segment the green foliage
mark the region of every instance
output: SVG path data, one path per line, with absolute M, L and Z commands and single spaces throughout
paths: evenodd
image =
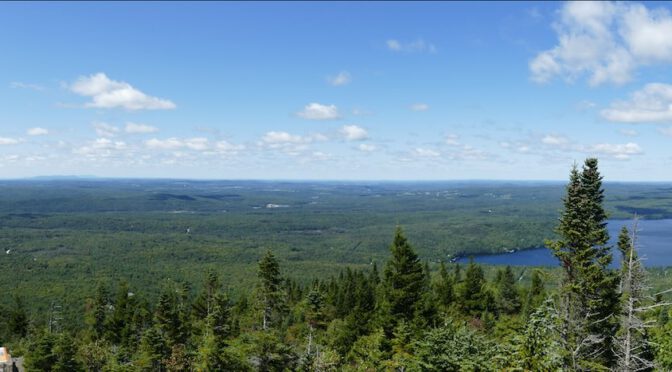
M 57 360 L 57 356 L 54 350 L 54 346 L 57 340 L 57 335 L 46 332 L 43 332 L 35 337 L 34 341 L 30 346 L 28 353 L 25 360 L 27 369 L 30 371 L 51 371 L 53 366 Z
M 385 300 L 389 305 L 389 316 L 393 322 L 400 320 L 412 321 L 417 311 L 427 280 L 426 275 L 416 253 L 410 245 L 404 235 L 400 227 L 397 227 L 391 249 L 391 257 L 385 267 L 383 283 Z
M 483 269 L 471 259 L 466 269 L 464 283 L 462 283 L 460 298 L 460 306 L 465 313 L 472 314 L 477 314 L 486 309 L 486 295 L 484 291 L 485 279 Z
M 607 268 L 612 259 L 608 244 L 608 234 L 606 228 L 606 213 L 603 208 L 603 199 L 602 178 L 597 168 L 597 159 L 590 158 L 585 161 L 581 173 L 575 165 L 571 170 L 564 200 L 564 209 L 557 229 L 560 239 L 546 243 L 559 260 L 565 273 L 561 290 L 564 312 L 562 316 L 566 328 L 567 368 L 595 368 L 600 365 L 608 366 L 612 359 L 611 337 L 617 329 L 614 314 L 618 313 L 617 275 Z
M 12 306 L 9 310 L 7 318 L 7 327 L 10 335 L 14 337 L 21 338 L 25 337 L 28 331 L 28 318 L 26 310 L 21 297 L 14 295 L 13 298 L 13 302 Z
M 604 201 L 596 162 L 587 162 L 582 171 L 574 170 L 554 251 L 569 264 L 561 269 L 532 269 L 483 267 L 472 262 L 466 267 L 442 263 L 447 255 L 533 246 L 549 235 L 560 187 L 552 185 L 415 185 L 421 192 L 407 194 L 408 186 L 378 184 L 366 189 L 356 186 L 279 184 L 276 192 L 255 184 L 223 192 L 221 183 L 167 185 L 160 182 L 137 186 L 81 185 L 68 191 L 45 191 L 45 198 L 30 187 L 11 190 L 13 203 L 0 194 L 1 243 L 17 248 L 0 265 L 12 265 L 14 276 L 4 277 L 27 304 L 0 304 L 8 313 L 8 323 L 0 325 L 3 339 L 25 356 L 30 370 L 145 371 L 286 371 L 337 371 L 568 370 L 568 343 L 562 337 L 566 318 L 566 298 L 599 313 L 608 310 L 613 273 L 606 268 L 604 218 L 606 205 L 642 205 L 626 188 L 616 185 L 611 201 Z M 660 370 L 672 368 L 671 326 L 663 311 L 644 312 L 643 319 L 660 324 L 650 332 Z M 389 252 L 382 245 L 391 214 L 404 223 L 405 232 L 397 229 Z M 613 356 L 606 353 L 600 358 L 587 358 L 583 367 L 597 371 L 613 364 Z M 665 288 L 670 276 L 664 269 L 652 270 L 653 288 Z M 606 332 L 586 323 L 572 329 L 582 334 Z M 66 321 L 49 323 L 48 318 L 59 319 L 51 304 L 61 304 Z M 54 323 L 73 336 L 38 331 Z M 661 186 L 642 186 L 638 190 L 663 193 Z M 262 208 L 270 201 L 292 207 L 272 209 Z M 81 197 L 84 205 L 69 202 L 72 194 Z M 4 208 L 27 215 L 3 215 Z M 45 205 L 23 202 L 32 198 L 43 200 Z M 5 329 L 15 329 L 10 337 L 5 336 Z M 377 265 L 385 262 L 381 277 Z M 405 231 L 417 247 L 409 245 Z
M 497 370 L 501 363 L 497 358 L 498 351 L 497 346 L 483 336 L 477 334 L 465 326 L 455 325 L 452 321 L 448 321 L 443 326 L 429 331 L 418 344 L 417 356 L 425 365 L 425 370 L 434 371 L 466 371 Z
M 524 370 L 535 371 L 561 371 L 563 366 L 564 351 L 561 344 L 559 326 L 561 321 L 552 301 L 550 297 L 529 316 L 524 332 L 520 335 L 516 344 L 516 350 L 514 360 L 516 365 Z
M 82 369 L 76 357 L 77 348 L 71 336 L 66 333 L 64 333 L 57 336 L 56 340 L 53 347 L 53 352 L 55 359 L 51 370 L 55 372 L 74 372 L 82 370 Z
M 516 280 L 510 266 L 507 266 L 501 273 L 501 278 L 498 283 L 499 304 L 498 309 L 505 314 L 512 314 L 516 313 L 520 310 L 521 306 L 520 296 L 516 284 Z
M 282 278 L 280 272 L 280 267 L 278 261 L 269 249 L 259 262 L 258 277 L 259 277 L 258 298 L 261 308 L 262 316 L 262 329 L 266 330 L 270 327 L 277 325 L 280 318 L 285 312 L 285 295 L 282 290 Z

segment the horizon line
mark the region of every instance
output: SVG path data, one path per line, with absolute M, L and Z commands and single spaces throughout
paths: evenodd
M 207 182 L 218 181 L 261 182 L 294 182 L 298 183 L 317 182 L 327 182 L 364 183 L 368 182 L 381 183 L 430 183 L 453 182 L 489 182 L 542 183 L 566 183 L 568 179 L 488 179 L 482 178 L 460 179 L 371 179 L 305 178 L 225 178 L 153 177 L 113 176 L 79 175 L 41 175 L 37 176 L 0 178 L 0 181 L 78 181 L 87 181 L 126 180 L 169 181 L 203 181 Z M 604 183 L 672 183 L 672 180 L 641 181 L 623 180 L 605 180 Z

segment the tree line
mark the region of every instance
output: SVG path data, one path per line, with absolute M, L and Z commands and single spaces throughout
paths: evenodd
M 390 255 L 382 270 L 375 263 L 367 270 L 346 270 L 332 278 L 318 278 L 306 286 L 283 274 L 280 260 L 269 250 L 258 260 L 257 283 L 254 291 L 232 298 L 215 272 L 210 272 L 197 294 L 185 283 L 167 283 L 156 302 L 150 305 L 141 292 L 122 282 L 113 291 L 100 285 L 85 305 L 83 329 L 60 329 L 57 316 L 50 314 L 47 326 L 33 327 L 18 297 L 8 316 L 8 338 L 15 350 L 23 352 L 29 371 L 380 371 L 555 371 L 627 371 L 672 369 L 672 324 L 664 293 L 652 294 L 646 284 L 646 272 L 637 253 L 637 228 L 622 230 L 617 245 L 622 257 L 619 270 L 608 269 L 612 259 L 603 204 L 604 192 L 596 158 L 586 160 L 582 167 L 572 167 L 557 231 L 559 239 L 546 242 L 559 261 L 563 275 L 557 288 L 548 286 L 548 273 L 538 268 L 528 272 L 530 285 L 520 285 L 521 272 L 511 267 L 498 268 L 494 277 L 487 278 L 483 268 L 472 261 L 467 265 L 439 263 L 433 270 L 421 260 L 399 226 L 390 245 Z

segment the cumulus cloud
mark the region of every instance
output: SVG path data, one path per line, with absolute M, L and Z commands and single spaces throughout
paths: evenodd
M 131 134 L 145 134 L 158 132 L 158 128 L 149 125 L 130 122 L 127 122 L 125 128 L 125 132 Z
M 328 83 L 334 86 L 341 86 L 349 84 L 351 81 L 351 76 L 349 72 L 345 71 L 341 71 L 336 75 L 327 77 L 327 79 Z
M 613 158 L 621 160 L 627 160 L 633 155 L 639 155 L 643 153 L 642 149 L 639 145 L 635 143 L 630 142 L 625 144 L 609 144 L 605 143 L 601 144 L 596 144 L 589 147 L 586 152 L 595 154 L 599 154 L 613 157 Z
M 348 141 L 360 141 L 368 139 L 368 132 L 363 128 L 356 125 L 344 125 L 339 131 L 342 136 Z
M 413 111 L 426 111 L 429 109 L 429 105 L 425 103 L 416 103 L 412 105 L 411 104 L 410 109 Z
M 6 137 L 0 137 L 0 145 L 14 145 L 19 143 L 20 142 L 18 139 Z
M 297 115 L 305 119 L 312 120 L 331 120 L 338 119 L 340 116 L 337 107 L 334 105 L 325 105 L 318 103 L 310 103 L 305 106 L 303 110 L 298 112 Z
M 126 82 L 110 80 L 104 73 L 98 73 L 88 76 L 82 76 L 69 87 L 72 92 L 82 96 L 91 97 L 91 102 L 86 103 L 84 107 L 95 108 L 123 108 L 129 110 L 154 110 L 173 109 L 177 106 L 169 100 L 150 96 L 140 91 Z
M 203 137 L 199 137 L 183 139 L 173 137 L 162 140 L 155 138 L 145 141 L 145 146 L 150 149 L 159 150 L 166 150 L 189 149 L 199 151 L 201 151 L 209 149 L 209 142 L 207 138 Z
M 415 53 L 419 53 L 423 52 L 430 53 L 436 53 L 437 49 L 435 45 L 424 40 L 420 38 L 413 41 L 407 42 L 402 42 L 398 40 L 394 39 L 388 39 L 386 43 L 387 49 L 394 52 Z
M 96 133 L 99 137 L 113 137 L 119 133 L 119 128 L 115 126 L 110 125 L 106 123 L 100 122 L 96 122 L 98 123 L 93 123 L 92 125 Z
M 304 136 L 292 134 L 282 131 L 271 131 L 264 134 L 261 139 L 257 144 L 259 147 L 281 151 L 288 155 L 295 156 L 299 155 L 308 149 L 308 145 L 314 141 L 320 141 L 325 139 L 326 137 L 322 135 Z
M 293 135 L 287 132 L 277 131 L 270 131 L 265 134 L 262 138 L 262 142 L 269 144 L 281 144 L 290 143 L 294 144 L 303 143 L 307 143 L 311 141 L 307 138 L 303 137 L 299 135 Z
M 630 81 L 635 70 L 640 66 L 672 62 L 672 17 L 667 9 L 649 9 L 640 3 L 588 2 L 567 2 L 562 8 L 554 25 L 558 40 L 557 46 L 541 52 L 529 62 L 532 80 L 541 83 L 547 82 L 559 76 L 571 82 L 586 75 L 591 86 L 599 85 L 605 83 L 621 84 Z
M 73 149 L 73 153 L 91 158 L 107 158 L 113 156 L 117 152 L 121 150 L 125 150 L 127 147 L 126 143 L 122 141 L 113 141 L 107 138 L 99 138 L 90 142 L 86 145 L 78 148 Z
M 39 127 L 35 127 L 33 128 L 29 128 L 26 132 L 27 135 L 32 136 L 41 136 L 49 134 L 49 133 L 48 129 L 43 128 Z
M 220 141 L 216 142 L 215 147 L 216 152 L 221 153 L 219 154 L 236 155 L 241 151 L 245 149 L 245 146 L 241 144 L 234 144 L 225 140 Z
M 601 116 L 607 120 L 614 122 L 634 123 L 655 122 L 672 122 L 672 85 L 659 83 L 651 83 L 645 85 L 641 90 L 635 91 L 627 101 L 619 101 L 612 103 L 610 107 L 601 111 Z

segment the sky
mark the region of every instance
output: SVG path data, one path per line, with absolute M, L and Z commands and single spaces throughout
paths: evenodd
M 0 178 L 18 178 L 45 175 L 84 175 L 143 178 L 354 180 L 463 180 L 468 179 L 565 180 L 573 163 L 596 155 L 606 181 L 672 181 L 672 16 L 670 3 L 452 2 L 214 2 L 82 3 L 0 2 Z

